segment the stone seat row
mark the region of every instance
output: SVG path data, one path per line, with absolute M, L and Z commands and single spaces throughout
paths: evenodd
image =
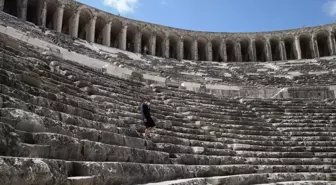
M 135 139 L 129 140 L 129 142 L 125 141 L 118 139 L 119 140 L 108 141 L 114 144 L 123 145 L 128 145 L 133 142 L 133 143 L 135 144 L 131 146 L 137 147 L 145 145 L 143 144 L 139 144 L 139 142 L 138 142 L 134 143 Z M 159 138 L 163 140 L 163 141 L 167 141 L 168 140 L 164 137 L 160 136 Z M 105 137 L 103 138 L 109 137 L 107 136 L 108 134 L 112 136 L 111 133 L 109 133 L 105 132 Z M 96 141 L 99 141 L 99 136 L 101 140 L 102 138 L 102 136 L 98 135 L 98 139 L 97 137 Z M 199 143 L 199 146 L 202 146 L 202 144 L 204 145 L 204 143 L 203 143 Z M 64 126 L 62 126 L 62 128 L 67 128 Z M 154 137 L 154 141 L 157 141 L 159 140 L 156 140 Z M 5 116 L 5 114 L 3 113 L 1 114 Z M 116 138 L 115 135 L 113 138 L 117 139 Z M 174 137 L 176 141 L 176 139 L 174 136 L 173 139 Z M 71 128 L 74 129 L 74 127 Z M 75 132 L 78 133 L 78 131 Z M 58 130 L 60 131 L 59 128 Z M 86 135 L 88 135 L 87 133 Z M 302 150 L 304 150 L 303 148 Z M 103 134 L 104 136 L 104 133 Z M 125 142 L 127 143 L 124 143 Z
M 230 185 L 331 185 L 335 183 L 328 181 L 331 175 L 327 174 L 319 173 L 294 173 L 296 174 L 290 173 L 262 173 L 260 174 L 249 174 L 237 175 L 218 177 L 209 177 L 201 178 L 185 179 L 170 181 L 162 182 L 166 185 L 188 185 L 192 184 L 203 185 L 219 185 L 223 184 Z M 148 185 L 158 185 L 161 183 L 149 183 Z
M 23 158 L 9 157 L 0 157 L 1 163 L 5 166 L 11 166 L 15 164 L 16 168 L 12 168 L 6 173 L 1 174 L 0 182 L 3 184 L 11 179 L 16 183 L 27 184 L 56 184 L 65 185 L 69 178 L 73 179 L 81 177 L 93 177 L 93 181 L 97 184 L 116 183 L 129 185 L 134 184 L 163 181 L 185 178 L 220 176 L 227 175 L 221 178 L 238 178 L 230 175 L 246 174 L 243 176 L 252 176 L 261 175 L 255 173 L 264 173 L 261 171 L 268 171 L 268 175 L 277 177 L 277 173 L 283 173 L 293 177 L 286 179 L 293 180 L 296 173 L 301 179 L 314 180 L 325 180 L 330 172 L 330 165 L 319 166 L 313 165 L 295 165 L 291 166 L 275 165 L 266 166 L 256 165 L 194 165 L 190 166 L 180 165 L 172 165 L 132 163 L 112 162 L 93 162 L 69 161 L 46 159 Z M 39 170 L 39 176 L 32 175 Z M 264 175 L 265 180 L 267 179 L 267 175 Z M 269 182 L 269 180 L 262 182 Z M 283 175 L 279 175 L 281 178 Z
M 77 120 L 79 119 L 83 119 L 79 117 L 78 116 Z M 19 103 L 18 106 L 22 104 L 23 103 Z M 67 112 L 66 110 L 65 112 Z M 50 113 L 49 114 L 50 116 Z
M 75 141 L 77 140 L 70 142 L 69 140 L 69 136 L 64 136 L 56 134 L 48 134 L 46 135 L 42 133 L 36 133 L 34 136 L 28 137 L 30 139 L 23 138 L 26 140 L 34 140 L 29 142 L 31 143 L 38 144 L 43 144 L 42 150 L 45 149 L 49 149 L 44 147 L 45 145 L 49 145 L 57 148 L 53 148 L 60 154 L 64 153 L 62 151 L 61 153 L 63 145 L 66 145 L 72 147 L 72 148 L 76 146 L 71 145 L 70 143 L 79 143 Z M 97 143 L 89 141 L 88 142 L 92 144 L 87 148 L 94 148 L 99 151 L 98 153 L 100 153 L 103 151 L 98 150 L 99 146 L 104 148 L 108 148 L 108 145 L 102 144 Z M 58 140 L 59 141 L 66 142 L 64 143 L 57 144 Z M 81 151 L 83 150 L 83 147 L 81 147 L 77 146 L 77 148 L 82 148 Z M 50 137 L 54 138 L 55 137 L 58 139 L 51 139 Z M 114 150 L 116 150 L 115 148 L 118 146 L 114 146 Z M 98 152 L 88 152 L 91 153 L 96 153 Z M 299 156 L 303 156 L 301 153 Z M 91 146 L 93 145 L 97 147 L 95 147 Z M 147 151 L 143 151 L 141 152 L 145 152 Z M 28 134 L 24 135 L 27 136 L 27 135 Z M 52 142 L 52 144 L 49 143 Z M 102 145 L 103 145 L 105 146 L 103 147 Z M 36 137 L 37 139 L 34 138 Z M 64 144 L 67 143 L 69 144 Z M 36 155 L 36 150 L 35 153 Z M 150 154 L 145 154 L 148 155 Z

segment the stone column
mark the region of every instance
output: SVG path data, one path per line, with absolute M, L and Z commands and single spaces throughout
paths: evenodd
M 46 25 L 47 8 L 47 4 L 46 0 L 38 0 L 37 11 L 38 11 L 37 16 L 37 24 L 40 26 L 45 27 Z
M 64 7 L 66 5 L 60 5 L 57 9 L 53 16 L 54 24 L 54 28 L 53 26 L 54 30 L 56 30 L 58 32 L 62 32 L 63 21 Z
M 301 60 L 302 58 L 301 50 L 299 38 L 297 35 L 295 38 L 295 47 L 294 45 L 295 49 L 295 53 L 296 59 Z
M 329 52 L 331 56 L 334 55 L 335 55 L 335 38 L 333 34 L 331 33 L 333 32 L 329 32 L 328 41 L 328 46 Z
M 165 36 L 164 40 L 163 44 L 164 42 L 164 56 L 165 58 L 169 58 L 170 57 L 169 54 L 170 50 L 169 52 L 169 46 L 170 44 L 168 36 Z
M 119 49 L 124 50 L 126 50 L 127 38 L 127 29 L 128 27 L 129 26 L 125 25 L 124 26 L 120 32 L 119 35 Z
M 224 62 L 227 62 L 228 58 L 227 56 L 226 45 L 224 39 L 222 39 L 220 43 L 220 55 L 223 59 Z
M 140 30 L 135 33 L 134 42 L 134 48 L 135 46 L 134 51 L 136 53 L 141 53 L 142 48 L 141 47 L 142 33 Z
M 47 2 L 45 1 L 43 1 L 42 15 L 41 20 L 41 25 L 44 27 L 46 27 L 47 13 Z
M 198 43 L 197 39 L 195 39 L 192 44 L 192 60 L 193 60 L 197 61 L 198 59 Z
M 256 55 L 255 40 L 253 39 L 251 39 L 249 45 L 249 50 L 250 60 L 253 62 L 257 61 L 256 60 Z
M 97 18 L 96 16 L 92 18 L 89 23 L 87 32 L 85 33 L 87 33 L 86 37 L 87 35 L 86 40 L 90 43 L 94 43 L 95 41 L 95 34 L 96 22 Z
M 316 37 L 316 35 L 312 35 L 310 43 L 310 47 L 312 52 L 312 58 L 319 58 L 319 53 Z
M 70 36 L 77 38 L 78 37 L 79 21 L 80 12 L 78 10 L 77 13 L 76 11 L 70 19 L 69 24 L 69 28 Z
M 285 47 L 285 42 L 282 40 L 279 41 L 280 54 L 281 60 L 287 60 L 286 52 Z
M 150 55 L 155 56 L 156 54 L 156 35 L 153 33 L 150 38 L 149 45 L 149 51 Z
M 112 21 L 109 21 L 105 26 L 103 29 L 103 45 L 108 46 L 108 48 L 111 44 L 111 31 Z
M 26 20 L 27 16 L 27 10 L 28 4 L 28 0 L 22 0 L 17 2 L 21 2 L 18 4 L 19 8 L 19 15 L 18 17 L 23 20 Z M 12 1 L 14 0 L 10 0 Z
M 236 48 L 235 46 L 235 51 L 237 62 L 242 62 L 241 46 L 240 42 L 236 42 L 235 44 Z
M 184 56 L 184 45 L 183 38 L 179 38 L 181 39 L 178 41 L 178 46 L 177 53 L 178 51 L 177 58 L 178 60 L 182 60 Z
M 272 55 L 270 41 L 269 39 L 266 39 L 265 46 L 266 60 L 268 61 L 272 61 L 272 57 L 273 59 Z
M 212 45 L 211 41 L 208 41 L 206 44 L 206 60 L 209 61 L 213 61 L 213 56 Z
M 0 11 L 3 11 L 4 9 L 4 4 L 5 0 L 0 0 Z

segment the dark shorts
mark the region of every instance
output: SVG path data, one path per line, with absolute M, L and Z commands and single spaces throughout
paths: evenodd
M 146 121 L 145 123 L 144 121 L 144 123 L 147 129 L 148 128 L 152 128 L 156 126 L 154 120 L 150 117 L 151 118 L 147 118 Z

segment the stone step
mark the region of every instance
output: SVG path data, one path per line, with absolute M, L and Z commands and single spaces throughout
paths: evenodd
M 250 157 L 228 156 L 205 155 L 199 154 L 191 154 L 176 153 L 170 154 L 170 158 L 174 160 L 174 164 L 197 165 L 224 165 L 239 164 L 262 165 L 336 165 L 336 160 L 333 158 L 264 158 Z
M 213 185 L 223 185 L 221 184 L 230 185 L 235 185 L 237 182 L 242 185 L 258 184 L 263 183 L 275 183 L 285 181 L 293 181 L 291 180 L 300 181 L 311 181 L 309 180 L 318 181 L 326 181 L 326 174 L 322 173 L 264 173 L 262 174 L 252 174 L 228 176 L 218 177 L 214 177 L 206 178 L 207 182 Z
M 336 183 L 334 182 L 329 181 L 325 181 L 319 180 L 321 181 L 293 181 L 281 182 L 271 183 L 255 184 L 258 185 L 332 185 Z
M 243 144 L 231 144 L 233 145 L 229 145 L 228 144 L 229 148 L 233 148 L 233 150 L 238 151 L 265 151 L 284 152 L 336 152 L 336 150 L 334 146 L 323 146 L 319 147 L 317 146 L 313 147 L 309 146 L 293 146 L 289 147 L 273 146 L 252 145 Z
M 143 149 L 140 149 L 122 146 L 110 145 L 102 143 L 85 140 L 81 140 L 67 136 L 58 134 L 48 133 L 35 133 L 31 136 L 34 144 L 27 145 L 31 148 L 26 147 L 27 143 L 23 146 L 24 152 L 20 152 L 21 156 L 26 157 L 46 158 L 53 159 L 69 160 L 78 161 L 98 161 L 103 162 L 107 161 L 114 162 L 133 162 L 155 164 L 170 164 L 169 153 Z M 39 150 L 32 150 L 37 149 Z
M 336 132 L 331 131 L 329 132 L 316 132 L 300 131 L 283 131 L 281 132 L 287 135 L 294 136 L 315 136 L 324 137 L 322 136 L 330 137 L 334 137 L 336 136 Z
M 278 185 L 276 184 L 285 185 L 297 185 L 295 184 L 302 185 L 331 185 L 335 183 L 333 182 L 322 180 L 329 174 L 315 173 L 311 174 L 307 173 L 265 173 L 261 174 L 247 174 L 227 176 L 217 177 L 194 178 L 188 179 L 182 179 L 171 181 L 167 181 L 155 183 L 142 184 L 145 185 L 223 185 L 221 184 L 230 185 L 250 185 L 254 184 L 263 185 L 269 184 L 270 185 Z M 294 181 L 286 181 L 288 179 L 292 180 Z M 285 180 L 286 182 L 280 182 Z M 268 181 L 270 183 L 264 183 Z
M 319 133 L 323 132 L 321 133 L 328 131 L 332 132 L 336 132 L 336 124 L 335 126 L 331 126 L 317 127 L 288 127 L 278 128 L 276 129 L 282 132 L 287 132 L 304 133 L 319 132 Z
M 94 113 L 78 108 L 74 107 L 70 105 L 65 104 L 51 100 L 45 99 L 41 97 L 37 98 L 34 98 L 37 99 L 45 100 L 41 102 L 51 103 L 49 104 L 50 108 L 58 109 L 57 110 L 65 113 L 69 112 L 73 112 L 75 115 L 83 117 L 87 119 L 88 119 L 96 121 L 102 120 L 104 115 L 100 115 L 99 113 Z M 33 99 L 26 99 L 26 101 L 30 100 L 31 101 L 35 100 Z M 39 93 L 35 95 L 39 96 L 41 94 Z M 21 96 L 15 96 L 14 97 L 18 98 Z M 25 97 L 27 96 L 23 96 L 22 95 L 21 99 Z M 38 93 L 40 91 L 36 89 Z M 29 96 L 28 94 L 28 98 L 30 98 Z M 10 94 L 13 95 L 15 94 Z M 23 95 L 23 93 L 21 94 Z M 32 103 L 34 102 L 30 102 Z
M 30 132 L 47 132 L 66 135 L 72 137 L 109 144 L 123 146 L 128 146 L 136 148 L 146 148 L 148 141 L 141 138 L 131 137 L 124 134 L 125 133 L 119 134 L 117 133 L 89 128 L 66 124 L 62 122 L 53 120 L 48 118 L 39 116 L 35 114 L 17 109 L 8 109 L 0 108 L 0 113 L 1 115 L 0 120 L 10 125 L 16 129 L 21 131 Z
M 252 131 L 252 132 L 256 131 L 260 131 L 264 132 L 269 131 L 275 131 L 276 129 L 272 127 L 268 126 L 269 127 L 265 126 L 253 125 L 255 126 L 249 125 L 240 125 L 227 123 L 223 124 L 215 122 L 212 122 L 211 120 L 207 120 L 210 122 L 191 122 L 193 123 L 180 122 L 172 121 L 172 125 L 185 128 L 190 128 L 198 130 L 213 131 L 219 131 L 221 132 L 227 129 L 230 130 L 237 130 L 242 132 L 247 131 Z
M 160 182 L 156 183 L 152 183 L 142 184 L 145 185 L 210 185 L 212 184 L 208 184 L 204 178 L 194 178 L 190 179 L 183 179 L 168 181 Z
M 94 185 L 94 176 L 78 176 L 76 177 L 70 177 L 66 178 L 68 179 L 68 185 Z
M 246 151 L 240 150 L 242 151 L 235 150 L 236 156 L 249 157 L 268 158 L 314 158 L 315 156 L 316 155 L 312 152 L 278 152 L 260 151 Z M 322 154 L 324 154 L 323 152 Z
M 223 138 L 219 138 L 220 142 L 226 143 L 227 145 L 234 144 L 239 144 L 254 145 L 265 146 L 270 146 L 270 148 L 275 147 L 303 147 L 303 146 L 307 147 L 311 147 L 318 146 L 316 147 L 334 146 L 336 143 L 336 141 L 320 141 L 316 140 L 310 141 L 302 140 L 294 141 L 296 140 L 290 141 L 291 137 L 287 136 L 289 137 L 282 137 L 281 136 L 282 140 L 269 140 L 271 139 L 265 140 L 245 140 L 239 139 Z
M 40 145 L 36 144 L 20 143 L 19 146 L 20 150 L 18 154 L 19 157 L 39 158 L 49 158 L 51 150 L 52 147 L 49 145 Z
M 74 84 L 69 84 L 72 85 Z M 80 100 L 79 102 L 81 102 Z M 87 107 L 89 107 L 88 105 Z
M 315 128 L 330 128 L 335 127 L 336 124 L 325 123 L 327 122 L 325 121 L 321 122 L 323 123 L 306 123 L 308 122 L 300 123 L 293 123 L 289 122 L 285 123 L 286 122 L 282 123 L 272 123 L 273 126 L 279 128 L 279 129 L 288 128 L 298 128 L 298 129 L 302 127 L 303 128 L 308 128 L 306 127 Z
M 172 153 L 191 154 L 213 155 L 220 156 L 234 156 L 235 154 L 235 152 L 229 149 L 220 149 L 210 148 L 199 146 L 190 146 L 174 144 L 166 143 L 155 143 L 155 148 L 160 151 Z

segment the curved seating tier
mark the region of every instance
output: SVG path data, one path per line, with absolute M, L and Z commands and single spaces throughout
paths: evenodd
M 335 134 L 333 128 L 335 116 L 334 101 L 278 100 L 244 100 L 217 98 L 211 95 L 167 87 L 147 87 L 136 81 L 122 79 L 99 72 L 86 66 L 65 60 L 19 40 L 0 34 L 0 135 L 0 184 L 55 184 L 62 185 L 89 184 L 140 184 L 181 179 L 178 183 L 187 184 L 245 184 L 249 182 L 255 184 L 297 181 L 321 181 L 334 180 L 333 175 L 336 164 Z M 144 130 L 139 113 L 139 104 L 144 99 L 151 99 L 152 113 L 157 125 L 151 140 L 143 138 L 141 134 Z

